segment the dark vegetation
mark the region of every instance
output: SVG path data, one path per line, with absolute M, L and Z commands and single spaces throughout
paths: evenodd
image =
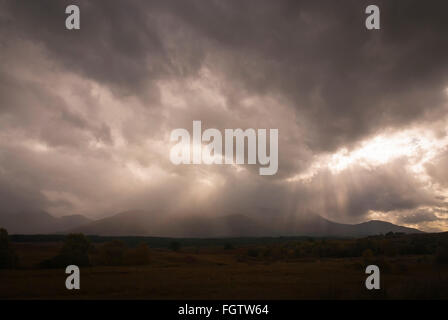
M 18 259 L 16 254 L 10 243 L 10 239 L 9 238 L 8 233 L 5 229 L 1 228 L 0 229 L 0 269 L 9 269 L 14 268 L 18 266 Z
M 69 234 L 65 239 L 64 244 L 58 255 L 50 259 L 44 261 L 39 265 L 44 268 L 64 268 L 70 265 L 75 265 L 79 267 L 90 266 L 89 255 L 89 250 L 91 249 L 91 245 L 88 239 L 82 234 Z
M 9 244 L 11 240 L 16 243 L 38 243 L 63 242 L 63 246 L 58 254 L 52 258 L 42 261 L 38 266 L 44 268 L 61 268 L 73 263 L 78 266 L 101 265 L 111 266 L 130 265 L 144 265 L 150 263 L 150 248 L 168 249 L 174 252 L 178 252 L 186 248 L 198 250 L 209 247 L 220 247 L 226 251 L 237 251 L 237 258 L 240 262 L 246 258 L 269 261 L 305 258 L 349 258 L 360 257 L 367 261 L 373 262 L 381 257 L 392 257 L 414 255 L 430 256 L 436 264 L 448 264 L 448 233 L 428 234 L 418 234 L 388 233 L 384 235 L 372 236 L 364 238 L 322 238 L 300 237 L 246 238 L 218 238 L 214 239 L 137 237 L 114 237 L 86 236 L 82 234 L 58 235 L 13 235 L 8 237 L 6 230 L 2 229 L 1 234 L 1 266 L 17 267 L 17 258 Z
M 414 234 L 408 235 L 400 233 L 389 233 L 385 235 L 372 236 L 358 239 L 320 239 L 312 238 L 296 240 L 290 239 L 275 244 L 252 246 L 247 251 L 247 256 L 255 258 L 273 259 L 290 258 L 343 258 L 362 257 L 367 259 L 375 257 L 392 257 L 410 255 L 428 255 L 435 256 L 435 262 L 443 264 L 448 262 L 448 233 L 432 234 Z
M 150 254 L 148 244 L 142 243 L 136 247 L 132 248 L 128 248 L 125 243 L 119 240 L 112 240 L 114 241 L 107 242 L 100 246 L 98 250 L 93 252 L 93 263 L 96 265 L 114 266 L 133 265 L 144 265 L 149 263 L 150 259 Z
M 69 265 L 76 265 L 80 267 L 100 265 L 105 266 L 143 265 L 149 263 L 149 247 L 145 242 L 135 247 L 127 247 L 124 242 L 118 239 L 107 242 L 97 246 L 93 246 L 87 237 L 82 234 L 70 234 L 65 238 L 63 246 L 58 254 L 52 258 L 45 260 L 38 266 L 42 268 L 64 268 Z
M 322 238 L 300 237 L 199 239 L 182 238 L 130 237 L 109 237 L 87 236 L 80 234 L 62 235 L 8 236 L 6 230 L 1 230 L 0 260 L 3 268 L 14 269 L 0 271 L 3 285 L 0 289 L 0 297 L 13 298 L 50 297 L 54 296 L 71 297 L 71 293 L 64 289 L 64 268 L 72 263 L 83 268 L 83 297 L 103 298 L 108 297 L 116 298 L 219 299 L 299 299 L 303 298 L 334 299 L 384 298 L 391 299 L 448 299 L 448 233 L 428 234 L 410 234 L 392 233 L 362 238 Z M 382 290 L 375 292 L 367 291 L 364 286 L 366 267 L 369 263 L 379 265 L 381 272 Z
M 130 247 L 134 247 L 143 242 L 148 244 L 152 248 L 164 248 L 169 249 L 173 242 L 179 242 L 182 247 L 222 247 L 228 244 L 231 245 L 243 246 L 261 244 L 269 244 L 287 241 L 290 240 L 305 240 L 310 238 L 308 237 L 255 237 L 215 238 L 173 238 L 157 237 L 135 236 L 106 236 L 86 235 L 87 239 L 93 244 L 108 242 L 113 241 L 118 239 Z M 10 241 L 17 243 L 38 243 L 59 242 L 63 242 L 66 236 L 66 235 L 59 234 L 57 235 L 10 235 Z
M 169 248 L 173 251 L 179 251 L 181 248 L 181 243 L 178 241 L 174 241 L 170 242 Z
M 258 247 L 258 251 L 264 251 L 268 247 L 281 245 L 285 248 L 294 249 L 297 256 L 343 257 L 357 257 L 362 256 L 364 250 L 370 249 L 374 255 L 384 255 L 388 256 L 420 254 L 437 254 L 441 256 L 446 255 L 446 249 L 448 241 L 448 232 L 433 234 L 413 234 L 391 233 L 363 238 L 324 238 L 300 237 L 275 237 L 223 238 L 180 238 L 144 237 L 131 236 L 127 237 L 85 236 L 92 245 L 119 240 L 127 247 L 136 247 L 142 243 L 146 244 L 151 248 L 164 248 L 176 251 L 184 247 L 194 247 L 198 248 L 211 247 L 221 247 L 227 250 L 240 247 Z M 37 243 L 60 242 L 65 241 L 66 235 L 9 235 L 10 241 L 16 243 Z

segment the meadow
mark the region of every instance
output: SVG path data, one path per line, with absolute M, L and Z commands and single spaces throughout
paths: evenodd
M 19 263 L 16 268 L 0 270 L 0 299 L 7 299 L 288 299 L 448 299 L 448 265 L 446 261 L 445 244 L 448 234 L 393 235 L 354 239 L 273 238 L 203 239 L 124 238 L 90 238 L 89 265 L 81 267 L 81 290 L 69 290 L 65 288 L 66 275 L 64 268 L 42 264 L 58 255 L 64 246 L 64 236 L 12 236 L 11 246 L 16 253 Z M 366 290 L 364 283 L 366 278 L 365 269 L 368 264 L 377 264 L 381 271 L 381 290 Z

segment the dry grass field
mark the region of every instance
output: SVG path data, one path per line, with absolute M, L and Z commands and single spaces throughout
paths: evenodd
M 13 243 L 14 247 L 19 257 L 20 269 L 12 270 L 0 270 L 0 299 L 7 299 L 385 299 L 448 298 L 448 266 L 435 264 L 432 257 L 427 255 L 413 255 L 383 258 L 379 264 L 381 271 L 381 290 L 369 291 L 364 287 L 366 258 L 306 258 L 266 259 L 254 258 L 247 255 L 248 247 L 243 247 L 226 250 L 220 247 L 191 248 L 187 247 L 178 252 L 165 249 L 150 249 L 150 263 L 140 266 L 97 266 L 81 268 L 81 289 L 69 291 L 65 287 L 65 269 L 47 269 L 35 268 L 38 263 L 57 254 L 63 243 Z

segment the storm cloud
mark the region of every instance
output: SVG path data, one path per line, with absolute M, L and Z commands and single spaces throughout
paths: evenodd
M 342 1 L 107 1 L 18 1 L 2 0 L 0 6 L 0 196 L 3 204 L 0 214 L 42 209 L 58 216 L 77 213 L 97 218 L 132 209 L 215 215 L 234 212 L 256 215 L 290 215 L 319 214 L 331 220 L 351 223 L 377 218 L 429 230 L 447 230 L 448 171 L 446 167 L 448 111 L 448 26 L 446 1 L 374 1 L 381 8 L 381 30 L 368 31 L 365 27 L 365 8 L 372 2 L 350 0 Z M 200 120 L 206 128 L 279 128 L 279 171 L 274 177 L 259 177 L 256 166 L 175 166 L 169 160 L 169 133 L 176 128 L 191 128 L 193 120 Z M 65 30 L 65 6 L 77 4 L 81 11 L 81 30 Z

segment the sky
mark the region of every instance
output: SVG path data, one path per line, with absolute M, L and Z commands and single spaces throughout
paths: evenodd
M 233 213 L 287 216 L 317 214 L 336 222 L 355 223 L 377 219 L 430 231 L 448 231 L 448 3 L 444 1 L 371 1 L 355 0 L 333 1 L 212 1 L 88 1 L 20 1 L 0 0 L 0 213 L 44 211 L 56 216 L 80 214 L 96 219 L 132 209 L 180 214 L 220 215 Z M 174 165 L 170 161 L 170 132 L 177 128 L 191 129 L 193 120 L 201 120 L 203 128 L 279 128 L 278 173 L 272 176 L 259 176 L 258 165 Z M 81 30 L 66 30 L 65 6 L 77 4 L 81 12 Z M 366 30 L 365 7 L 374 3 L 380 8 L 381 30 Z

